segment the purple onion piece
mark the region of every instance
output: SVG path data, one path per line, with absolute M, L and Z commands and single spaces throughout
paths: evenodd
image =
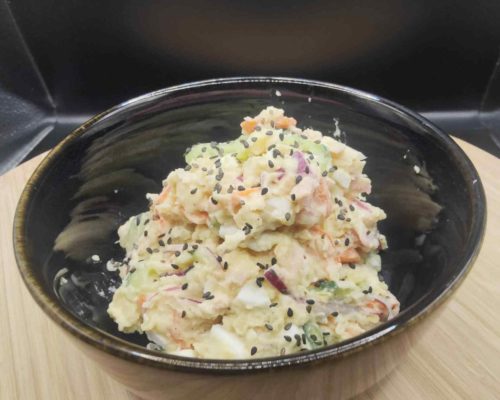
M 264 276 L 269 283 L 273 286 L 280 292 L 283 294 L 288 294 L 288 290 L 286 285 L 276 273 L 273 269 L 268 269 L 264 274 Z

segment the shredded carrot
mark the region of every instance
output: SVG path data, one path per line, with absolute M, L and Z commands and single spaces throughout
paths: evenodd
M 142 307 L 146 299 L 146 295 L 145 294 L 141 294 L 137 299 L 137 303 L 139 307 Z
M 168 186 L 164 187 L 158 198 L 157 198 L 155 203 L 158 204 L 164 201 L 168 196 L 169 190 L 170 192 L 170 188 L 171 187 Z
M 275 123 L 275 127 L 282 129 L 287 129 L 291 126 L 296 126 L 297 121 L 293 118 L 289 117 L 280 117 Z
M 318 234 L 322 236 L 324 235 L 329 241 L 332 247 L 334 247 L 334 241 L 332 237 L 329 233 L 325 231 L 318 225 L 314 225 L 311 229 L 311 232 Z
M 233 192 L 233 197 L 236 196 L 243 197 L 247 197 L 254 193 L 258 192 L 261 189 L 259 188 L 249 188 L 242 191 L 237 191 Z
M 389 315 L 389 311 L 387 307 L 384 303 L 377 299 L 376 299 L 369 301 L 366 305 L 367 308 L 374 310 L 375 314 L 378 315 L 381 321 L 386 321 Z
M 349 248 L 340 254 L 339 259 L 341 263 L 356 263 L 360 261 L 361 259 L 359 253 L 353 248 Z
M 254 119 L 250 119 L 248 120 L 244 120 L 240 125 L 244 132 L 244 133 L 249 134 L 253 132 L 254 131 L 257 124 L 257 121 Z

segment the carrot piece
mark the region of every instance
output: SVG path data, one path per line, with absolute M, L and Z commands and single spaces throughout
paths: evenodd
M 249 188 L 242 191 L 239 191 L 233 192 L 233 196 L 246 197 L 250 196 L 250 195 L 259 191 L 261 189 L 259 188 Z
M 159 204 L 165 200 L 168 196 L 169 190 L 170 192 L 170 187 L 166 185 L 156 200 L 155 204 Z
M 257 124 L 257 121 L 253 119 L 248 119 L 250 120 L 244 120 L 240 125 L 245 134 L 249 134 L 253 132 L 254 131 Z
M 387 307 L 384 303 L 377 299 L 376 299 L 369 301 L 366 305 L 366 307 L 374 311 L 374 314 L 378 315 L 381 321 L 387 321 L 389 316 L 389 311 Z
M 137 298 L 137 303 L 139 307 L 142 307 L 146 299 L 146 295 L 142 294 Z
M 349 248 L 340 254 L 339 259 L 341 263 L 356 263 L 360 261 L 361 259 L 359 253 L 353 248 Z
M 279 117 L 275 123 L 275 127 L 282 129 L 287 129 L 291 126 L 295 126 L 297 122 L 294 118 L 288 117 Z

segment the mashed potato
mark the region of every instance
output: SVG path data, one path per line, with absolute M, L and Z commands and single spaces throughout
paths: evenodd
M 386 247 L 385 237 L 377 231 L 377 222 L 385 218 L 384 211 L 368 203 L 364 196 L 372 190 L 370 180 L 363 172 L 365 158 L 362 153 L 315 130 L 297 128 L 295 119 L 284 116 L 283 110 L 269 107 L 253 118 L 247 117 L 241 124 L 242 136 L 231 142 L 197 144 L 186 152 L 186 168 L 173 170 L 164 181 L 162 193 L 147 195 L 151 202 L 150 210 L 133 217 L 118 229 L 120 244 L 127 252 L 119 268 L 122 282 L 107 310 L 123 332 L 145 332 L 155 348 L 169 353 L 201 358 L 236 359 L 282 355 L 316 348 L 354 337 L 395 316 L 399 311 L 399 303 L 378 275 L 381 265 L 378 250 Z

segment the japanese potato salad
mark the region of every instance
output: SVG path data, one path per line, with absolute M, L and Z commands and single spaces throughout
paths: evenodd
M 126 257 L 119 263 L 108 262 L 109 268 L 118 267 L 122 282 L 107 310 L 122 332 L 144 332 L 150 341 L 149 348 L 181 356 L 216 359 L 240 359 L 283 355 L 318 348 L 352 338 L 394 317 L 399 311 L 399 302 L 380 278 L 381 260 L 378 251 L 387 247 L 386 238 L 377 230 L 377 222 L 386 217 L 384 211 L 368 203 L 365 196 L 371 192 L 371 181 L 363 172 L 365 158 L 362 153 L 316 130 L 298 128 L 295 118 L 285 116 L 283 110 L 268 106 L 255 117 L 246 117 L 241 124 L 241 136 L 229 142 L 196 144 L 185 152 L 186 167 L 173 170 L 163 182 L 163 190 L 158 194 L 146 194 L 150 202 L 149 210 L 131 218 L 118 229 L 119 243 L 126 251 Z

